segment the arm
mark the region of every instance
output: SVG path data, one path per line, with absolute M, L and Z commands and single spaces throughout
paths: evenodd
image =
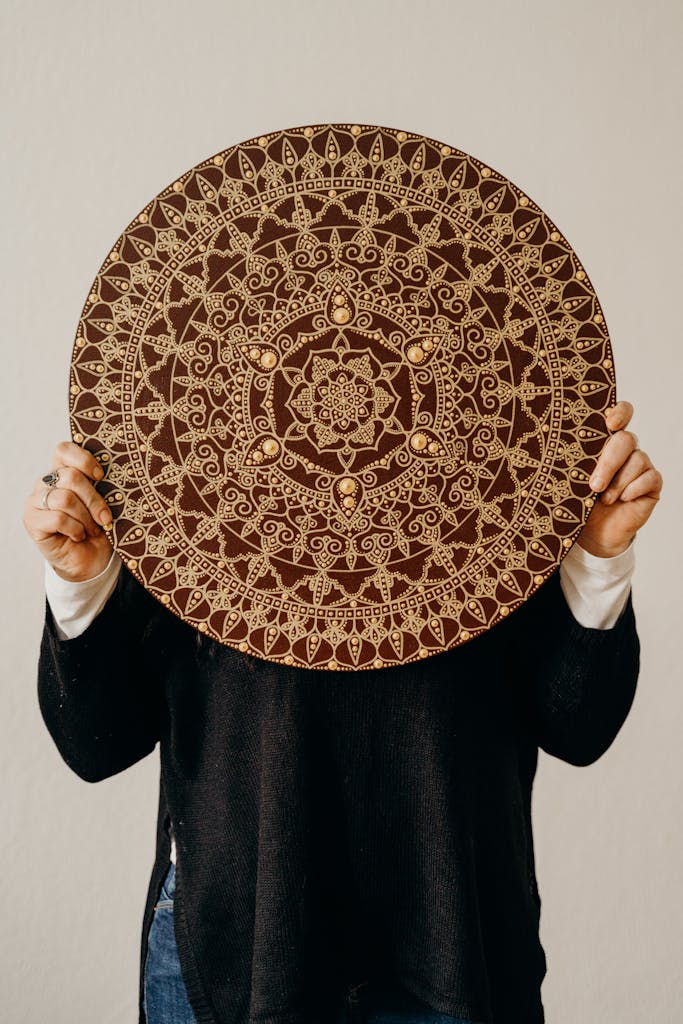
M 121 562 L 115 585 L 101 607 L 80 634 L 68 639 L 59 631 L 46 594 L 45 617 L 38 667 L 38 699 L 43 720 L 64 761 L 79 777 L 92 782 L 103 780 L 127 768 L 151 752 L 159 739 L 164 705 L 161 671 L 167 642 L 168 611 L 147 592 L 127 568 Z M 69 586 L 87 587 L 92 581 Z
M 564 596 L 575 619 L 583 626 L 596 629 L 608 629 L 615 625 L 626 606 L 631 586 L 631 579 L 636 565 L 633 541 L 623 552 L 612 557 L 599 557 L 588 552 L 578 543 L 574 544 L 560 565 L 560 580 Z
M 49 562 L 45 559 L 45 589 L 48 602 L 54 621 L 58 638 L 64 640 L 75 638 L 83 632 L 103 608 L 116 586 L 123 563 L 116 552 L 113 550 L 108 565 L 99 574 L 88 580 L 76 582 L 64 579 L 57 573 Z
M 639 669 L 640 648 L 630 591 L 623 611 L 611 628 L 602 629 L 585 627 L 573 615 L 562 589 L 560 575 L 557 571 L 531 598 L 508 619 L 514 662 L 521 678 L 525 716 L 537 744 L 547 753 L 573 765 L 587 765 L 596 761 L 611 745 L 628 715 L 634 699 Z

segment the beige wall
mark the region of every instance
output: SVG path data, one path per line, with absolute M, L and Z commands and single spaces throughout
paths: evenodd
M 541 933 L 550 969 L 542 990 L 549 1024 L 675 1022 L 683 1004 L 682 963 L 681 610 L 680 508 L 682 334 L 681 59 L 683 7 L 678 0 L 618 0 L 443 2 L 372 0 L 273 2 L 11 2 L 2 3 L 2 250 L 3 461 L 2 736 L 0 1016 L 14 1024 L 133 1023 L 136 1011 L 141 914 L 152 861 L 159 753 L 95 787 L 82 782 L 61 762 L 38 713 L 35 678 L 44 607 L 43 563 L 21 525 L 23 503 L 37 476 L 49 468 L 55 442 L 69 437 L 67 391 L 70 350 L 85 293 L 115 238 L 142 206 L 178 175 L 214 152 L 264 132 L 313 121 L 362 121 L 421 132 L 469 152 L 505 174 L 532 196 L 567 235 L 587 268 L 601 301 L 614 347 L 619 391 L 637 407 L 633 428 L 665 476 L 664 498 L 638 540 L 634 596 L 643 649 L 639 688 L 631 714 L 613 745 L 594 766 L 575 768 L 541 753 L 534 797 L 535 833 L 542 906 Z

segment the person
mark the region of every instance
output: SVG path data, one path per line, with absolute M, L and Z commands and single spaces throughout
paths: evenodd
M 554 574 L 519 608 L 479 638 L 423 661 L 357 673 L 307 670 L 268 662 L 209 639 L 174 615 L 142 587 L 110 545 L 111 513 L 96 487 L 102 471 L 93 455 L 69 440 L 55 446 L 52 474 L 38 478 L 25 504 L 24 525 L 45 560 L 46 606 L 38 669 L 38 697 L 43 720 L 64 761 L 80 777 L 93 783 L 121 772 L 160 746 L 160 781 L 155 856 L 142 923 L 139 1024 L 310 1024 L 417 1022 L 424 1024 L 534 1024 L 545 1020 L 540 987 L 548 965 L 538 935 L 541 904 L 535 870 L 530 802 L 539 748 L 573 765 L 591 765 L 610 747 L 632 707 L 639 669 L 639 644 L 631 593 L 635 538 L 661 496 L 662 478 L 629 429 L 633 405 L 621 401 L 605 414 L 610 433 L 589 484 L 600 495 L 573 547 Z

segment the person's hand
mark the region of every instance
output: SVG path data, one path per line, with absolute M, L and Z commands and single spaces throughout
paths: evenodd
M 637 532 L 647 521 L 660 497 L 663 484 L 662 475 L 653 465 L 648 455 L 639 449 L 637 436 L 626 429 L 633 415 L 633 406 L 627 402 L 619 402 L 605 413 L 607 427 L 614 432 L 605 445 L 589 482 L 594 492 L 602 492 L 596 501 L 584 527 L 577 539 L 580 546 L 590 553 L 602 557 L 611 557 L 627 549 Z
M 50 489 L 46 508 L 41 504 L 48 485 L 39 477 L 26 501 L 23 519 L 24 526 L 42 554 L 60 577 L 74 582 L 81 582 L 93 578 L 105 569 L 112 555 L 112 546 L 105 532 L 111 528 L 112 516 L 108 506 L 91 481 L 101 479 L 103 472 L 96 458 L 89 452 L 70 441 L 62 441 L 56 446 L 53 458 L 53 469 L 59 470 L 58 484 Z

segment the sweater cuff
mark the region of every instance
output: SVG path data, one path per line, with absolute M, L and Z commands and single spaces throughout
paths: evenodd
M 619 555 L 608 558 L 593 555 L 575 543 L 561 563 L 560 570 L 560 582 L 566 600 L 576 621 L 586 628 L 606 630 L 614 626 L 625 609 L 631 589 L 631 581 L 635 566 L 634 541 Z
M 123 562 L 114 550 L 108 564 L 100 574 L 88 580 L 77 582 L 66 580 L 59 576 L 47 560 L 45 562 L 45 587 L 46 595 L 53 617 L 57 635 L 60 640 L 72 639 L 84 632 L 106 603 L 116 586 Z

